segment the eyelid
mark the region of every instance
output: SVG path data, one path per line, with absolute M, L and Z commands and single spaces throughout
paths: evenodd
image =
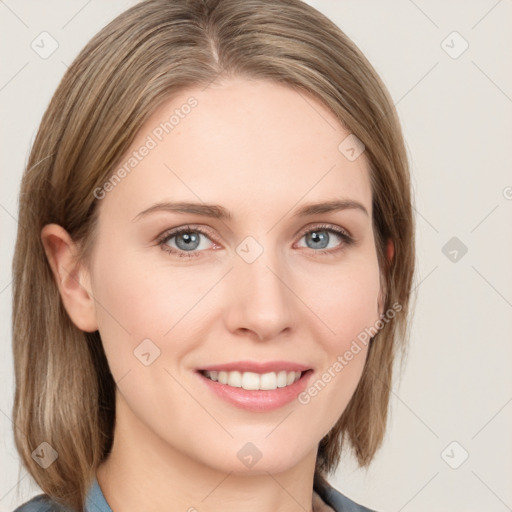
M 347 229 L 340 226 L 334 224 L 322 223 L 311 223 L 311 224 L 301 229 L 298 233 L 301 233 L 301 237 L 308 233 L 312 231 L 319 230 L 333 231 L 338 234 L 346 236 L 348 238 L 353 239 L 352 235 Z
M 179 234 L 182 232 L 191 231 L 197 231 L 207 236 L 214 241 L 215 237 L 211 234 L 209 225 L 206 230 L 202 225 L 187 224 L 173 228 L 169 228 L 159 235 L 154 239 L 161 241 L 174 235 Z M 301 237 L 313 230 L 318 229 L 332 230 L 336 232 L 340 232 L 347 236 L 347 237 L 354 238 L 352 234 L 345 228 L 334 224 L 322 223 L 312 223 L 297 231 L 293 236 L 296 237 L 301 233 Z
M 180 226 L 173 228 L 168 229 L 159 235 L 155 239 L 158 244 L 162 244 L 175 236 L 185 232 L 197 232 L 203 235 L 209 239 L 213 243 L 217 245 L 221 245 L 215 240 L 215 237 L 211 233 L 209 229 L 206 229 L 202 226 L 191 224 L 185 224 L 187 225 Z M 203 252 L 202 250 L 197 252 Z

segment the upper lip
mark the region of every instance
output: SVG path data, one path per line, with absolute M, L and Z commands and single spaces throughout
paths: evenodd
M 270 361 L 266 362 L 246 361 L 235 361 L 237 362 L 223 363 L 205 367 L 198 369 L 201 371 L 228 371 L 251 372 L 264 374 L 265 373 L 283 371 L 294 371 L 301 372 L 309 370 L 310 367 L 297 363 L 286 361 Z

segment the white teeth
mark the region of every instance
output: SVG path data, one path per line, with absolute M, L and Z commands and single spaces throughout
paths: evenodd
M 260 376 L 260 389 L 265 390 L 272 390 L 277 388 L 277 378 L 275 373 L 273 372 L 269 372 L 271 373 L 267 373 Z M 294 374 L 296 372 L 290 372 L 291 374 L 293 373 Z
M 229 372 L 225 371 L 205 371 L 204 375 L 214 381 L 234 387 L 241 387 L 247 390 L 273 390 L 291 385 L 301 377 L 301 372 L 288 372 L 283 370 L 279 372 L 271 372 L 263 374 L 259 374 L 254 372 L 245 372 L 233 371 Z
M 277 387 L 285 387 L 287 382 L 287 375 L 286 371 L 280 371 L 277 375 Z
M 241 388 L 248 390 L 258 390 L 260 387 L 260 377 L 257 373 L 249 372 L 244 372 L 241 378 Z
M 233 371 L 228 373 L 228 379 L 227 384 L 233 387 L 241 387 L 242 385 L 242 374 L 237 371 Z

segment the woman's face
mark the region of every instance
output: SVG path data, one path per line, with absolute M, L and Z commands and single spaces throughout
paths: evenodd
M 100 197 L 98 230 L 90 264 L 90 288 L 95 301 L 95 318 L 118 391 L 117 428 L 122 429 L 126 444 L 133 440 L 157 457 L 178 453 L 203 465 L 226 471 L 283 471 L 316 454 L 318 443 L 331 429 L 345 409 L 359 381 L 368 347 L 354 339 L 379 319 L 379 271 L 372 225 L 372 198 L 367 161 L 331 112 L 311 97 L 271 82 L 231 79 L 219 85 L 187 89 L 160 108 L 142 128 L 113 180 L 95 194 Z M 219 373 L 210 376 L 229 383 L 214 382 L 199 372 L 208 368 Z M 302 375 L 291 387 L 261 390 L 247 388 L 282 386 Z M 341 202 L 335 210 L 320 205 Z

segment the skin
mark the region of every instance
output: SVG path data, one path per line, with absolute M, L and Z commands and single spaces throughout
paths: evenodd
M 276 83 L 235 78 L 205 88 L 189 88 L 160 107 L 140 131 L 128 153 L 140 148 L 150 133 L 193 95 L 199 104 L 112 190 L 99 201 L 99 223 L 91 259 L 87 264 L 74 261 L 78 248 L 63 228 L 54 224 L 44 226 L 42 239 L 68 313 L 80 330 L 99 330 L 117 388 L 115 440 L 111 456 L 98 468 L 97 479 L 112 509 L 119 511 L 217 511 L 311 511 L 313 478 L 318 442 L 330 431 L 346 407 L 360 379 L 367 351 L 365 347 L 306 406 L 295 400 L 272 412 L 252 412 L 236 408 L 212 394 L 196 374 L 198 367 L 240 360 L 301 362 L 314 370 L 312 383 L 342 355 L 361 331 L 378 321 L 382 299 L 372 220 L 372 196 L 365 154 L 351 163 L 337 148 L 348 134 L 328 109 L 313 98 Z M 193 257 L 179 257 L 163 250 L 156 239 L 171 228 L 190 225 L 207 231 Z M 230 220 L 160 210 L 134 219 L 140 212 L 162 201 L 183 201 L 221 205 L 233 214 Z M 293 214 L 302 205 L 342 198 L 360 203 L 368 212 L 353 208 L 301 218 Z M 355 239 L 351 245 L 330 231 L 326 255 L 304 234 L 322 224 L 342 228 Z M 148 367 L 134 357 L 134 349 L 148 337 L 160 349 L 160 356 Z M 252 264 L 241 258 L 235 250 L 250 235 L 264 250 Z M 247 442 L 255 444 L 263 456 L 252 468 L 244 467 L 236 454 Z M 179 251 L 176 237 L 166 244 Z

